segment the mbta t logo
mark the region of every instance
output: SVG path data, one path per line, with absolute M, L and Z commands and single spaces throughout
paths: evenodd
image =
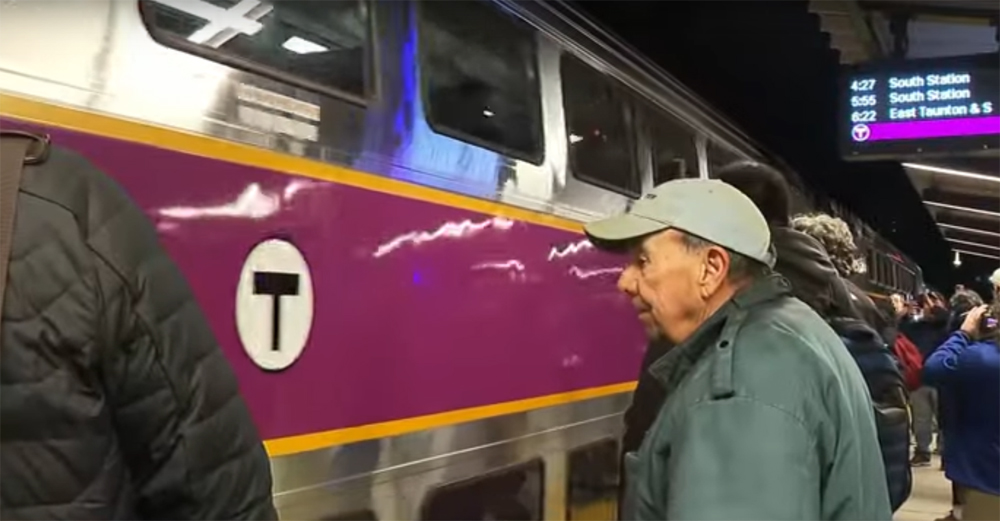
M 299 285 L 300 275 L 293 273 L 286 273 L 266 271 L 254 272 L 254 293 L 258 295 L 267 295 L 273 298 L 272 310 L 272 351 L 280 351 L 280 337 L 282 300 L 282 296 L 295 296 L 299 294 Z
M 262 369 L 272 371 L 282 370 L 293 364 L 303 352 L 308 340 L 313 318 L 314 299 L 310 270 L 303 255 L 292 243 L 283 240 L 269 239 L 256 245 L 246 258 L 240 274 L 236 298 L 236 325 L 245 353 Z

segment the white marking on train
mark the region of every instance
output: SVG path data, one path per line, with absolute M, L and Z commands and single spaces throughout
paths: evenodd
M 310 141 L 318 141 L 318 127 L 314 125 L 248 106 L 237 106 L 237 118 L 239 122 L 255 128 L 269 132 L 287 135 L 298 139 Z
M 246 258 L 239 279 L 236 298 L 236 323 L 239 336 L 245 352 L 257 366 L 266 371 L 280 371 L 292 365 L 303 353 L 313 323 L 314 299 L 310 270 L 303 254 L 292 243 L 279 239 L 270 239 L 257 244 Z
M 235 88 L 237 100 L 294 115 L 312 121 L 320 121 L 321 115 L 321 109 L 319 105 L 307 102 L 243 83 L 238 83 Z
M 187 38 L 193 43 L 204 44 L 210 39 L 227 29 L 248 35 L 254 35 L 262 29 L 263 25 L 255 19 L 247 17 L 253 10 L 261 6 L 261 2 L 254 0 L 243 0 L 233 7 L 226 9 L 210 3 L 198 0 L 153 0 L 156 2 L 210 22 L 205 26 Z M 266 5 L 263 13 L 258 13 L 257 19 L 270 11 L 271 6 Z M 217 43 L 212 47 L 218 47 L 222 43 Z

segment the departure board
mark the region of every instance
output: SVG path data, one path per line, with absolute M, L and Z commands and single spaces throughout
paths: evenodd
M 1000 147 L 1000 54 L 982 55 L 875 63 L 846 67 L 842 71 L 841 82 L 839 135 L 843 155 L 848 159 L 880 159 L 927 154 L 962 154 Z

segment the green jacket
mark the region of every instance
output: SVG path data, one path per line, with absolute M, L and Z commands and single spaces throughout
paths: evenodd
M 649 371 L 666 388 L 667 398 L 638 451 L 626 455 L 625 467 L 627 490 L 623 514 L 629 520 L 891 520 L 891 515 L 884 468 L 877 438 L 872 403 L 860 371 L 837 334 L 809 307 L 791 296 L 788 282 L 776 274 L 750 285 L 719 310 L 686 341 L 655 362 Z

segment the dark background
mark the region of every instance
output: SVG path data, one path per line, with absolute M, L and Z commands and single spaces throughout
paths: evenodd
M 785 160 L 816 191 L 838 200 L 922 266 L 927 283 L 948 293 L 956 282 L 977 287 L 985 296 L 984 281 L 997 266 L 988 259 L 966 258 L 958 270 L 952 266 L 951 246 L 944 240 L 898 162 L 844 162 L 838 155 L 838 52 L 830 47 L 829 36 L 821 31 L 819 18 L 808 11 L 807 1 L 590 1 L 571 2 L 658 64 L 736 122 L 753 138 Z

